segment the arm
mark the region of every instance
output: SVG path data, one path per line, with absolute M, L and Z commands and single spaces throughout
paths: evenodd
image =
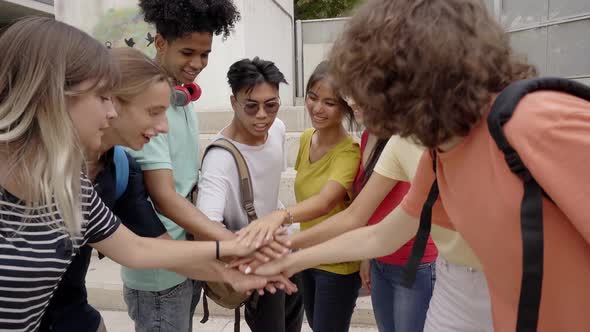
M 244 293 L 253 290 L 266 288 L 270 293 L 274 293 L 276 290 L 275 286 L 277 286 L 288 294 L 291 294 L 297 290 L 296 285 L 284 276 L 279 274 L 269 277 L 265 277 L 253 275 L 246 275 L 235 269 L 227 268 L 222 262 L 207 260 L 191 266 L 185 266 L 181 268 L 171 269 L 176 273 L 194 278 L 199 280 L 208 281 L 220 281 L 231 285 L 235 291 Z M 275 290 L 270 290 L 269 286 Z
M 173 272 L 186 276 L 199 276 L 196 279 L 204 281 L 221 281 L 231 285 L 237 292 L 245 292 L 249 290 L 262 288 L 266 285 L 266 281 L 260 277 L 253 279 L 246 279 L 242 278 L 243 274 L 238 271 L 231 269 L 227 269 L 224 264 L 215 260 L 208 260 L 206 261 L 202 261 L 198 264 L 194 264 L 190 266 L 186 266 L 179 268 L 172 269 Z
M 386 255 L 397 250 L 414 236 L 418 228 L 418 219 L 410 216 L 398 207 L 380 223 L 372 226 L 365 227 L 351 231 L 321 244 L 301 250 L 289 255 L 283 259 L 268 263 L 256 269 L 255 273 L 261 275 L 272 275 L 283 271 L 288 277 L 299 271 L 319 265 L 367 259 Z
M 174 182 L 172 171 L 167 169 L 144 171 L 145 184 L 156 209 L 162 214 L 172 220 L 187 231 L 193 234 L 198 235 L 200 239 L 221 239 L 226 240 L 234 238 L 236 236 L 220 224 L 210 220 L 190 202 L 176 192 Z
M 358 170 L 360 159 L 360 148 L 355 144 L 342 150 L 338 150 L 333 160 L 330 161 L 330 166 L 328 170 L 328 180 L 323 186 L 319 193 L 312 196 L 292 207 L 288 208 L 295 222 L 307 222 L 330 213 L 335 207 L 346 199 Z M 310 178 L 306 181 L 315 181 Z
M 216 253 L 216 246 L 215 242 L 164 240 L 139 237 L 121 225 L 112 235 L 105 239 L 90 245 L 120 264 L 135 269 L 150 269 L 159 268 L 168 269 L 193 279 L 211 281 L 222 281 L 228 283 L 238 292 L 244 292 L 255 289 L 260 289 L 266 286 L 268 282 L 277 282 L 283 285 L 285 291 L 289 294 L 297 290 L 295 285 L 285 278 L 277 274 L 268 278 L 264 278 L 256 276 L 246 276 L 235 270 L 226 270 L 225 265 L 215 259 Z M 239 244 L 237 240 L 219 242 L 220 257 L 237 256 L 245 256 L 252 250 Z
M 142 169 L 146 188 L 149 195 L 156 209 L 162 214 L 176 223 L 190 233 L 197 234 L 203 239 L 229 239 L 233 237 L 233 234 L 220 225 L 211 221 L 203 214 L 189 201 L 184 197 L 176 192 L 175 183 L 172 170 L 172 162 L 170 154 L 170 144 L 168 134 L 161 134 L 152 139 L 141 151 L 128 151 L 135 158 Z M 195 169 L 195 173 L 199 170 Z
M 199 183 L 199 192 L 197 206 L 209 219 L 219 223 L 231 230 L 238 230 L 247 225 L 247 217 L 241 205 L 233 207 L 227 204 L 235 204 L 237 198 L 232 198 L 233 195 L 240 195 L 239 180 L 237 166 L 233 157 L 230 152 L 219 148 L 209 150 L 203 161 L 202 167 L 202 171 Z M 267 246 L 262 248 L 251 256 L 267 261 L 268 259 L 280 257 L 289 250 L 283 246 L 285 239 L 280 242 L 272 242 Z M 237 207 L 238 215 L 233 215 L 234 212 L 224 213 L 228 210 L 233 212 Z
M 211 241 L 172 241 L 139 237 L 121 225 L 113 234 L 106 238 L 90 245 L 110 258 L 120 264 L 135 269 L 182 269 L 188 266 L 197 265 L 209 261 L 214 261 L 216 256 L 216 243 Z M 245 256 L 253 250 L 245 246 L 239 245 L 237 240 L 223 241 L 219 243 L 220 257 L 237 256 Z M 200 278 L 195 275 L 191 275 L 192 278 Z
M 272 274 L 282 270 L 287 276 L 304 269 L 319 265 L 366 259 L 386 255 L 397 250 L 411 239 L 415 234 L 419 225 L 419 215 L 431 185 L 434 179 L 434 173 L 432 169 L 432 162 L 428 153 L 422 153 L 418 151 L 414 160 L 420 160 L 416 171 L 416 175 L 412 182 L 411 190 L 406 196 L 403 203 L 394 209 L 383 221 L 378 224 L 351 231 L 331 240 L 312 247 L 301 250 L 283 259 L 268 263 L 255 270 L 257 274 Z M 439 198 L 433 209 L 433 222 L 440 223 L 448 223 L 448 217 Z M 374 171 L 379 174 L 389 174 L 382 161 L 386 157 L 382 155 Z
M 380 204 L 399 181 L 410 182 L 413 178 L 422 153 L 421 149 L 408 141 L 397 136 L 392 136 L 383 150 L 369 180 L 361 192 L 347 209 L 312 228 L 294 235 L 291 240 L 293 248 L 303 248 L 320 243 L 343 233 L 365 225 Z
M 248 245 L 252 244 L 259 246 L 271 240 L 273 235 L 280 226 L 287 223 L 294 222 L 303 222 L 308 221 L 329 213 L 336 205 L 344 200 L 347 194 L 346 189 L 340 184 L 334 181 L 328 181 L 317 195 L 315 195 L 285 210 L 277 210 L 250 223 L 248 227 L 244 228 L 238 232 L 239 237 Z
M 198 190 L 197 208 L 209 219 L 225 226 L 229 229 L 236 230 L 240 228 L 241 222 L 244 223 L 247 217 L 244 212 L 244 220 L 225 220 L 227 215 L 226 213 L 226 206 L 230 212 L 232 206 L 228 206 L 232 193 L 232 186 L 240 194 L 237 166 L 230 152 L 219 148 L 213 148 L 208 151 L 203 160 L 201 170 L 201 175 L 199 179 Z
M 129 175 L 127 188 L 121 198 L 115 202 L 113 211 L 120 219 L 123 224 L 131 231 L 139 236 L 156 238 L 160 237 L 170 239 L 164 226 L 155 211 L 148 197 L 144 184 L 143 173 L 140 167 L 132 157 L 128 156 L 129 162 Z
M 347 196 L 347 189 L 338 182 L 331 180 L 324 185 L 319 193 L 293 206 L 288 208 L 295 222 L 306 222 L 327 214 L 335 208 L 339 204 L 345 200 Z
M 140 237 L 129 231 L 105 205 L 99 197 L 89 181 L 82 177 L 82 197 L 86 203 L 82 206 L 84 218 L 83 227 L 84 244 L 87 243 L 120 264 L 137 269 L 178 268 L 197 263 L 201 261 L 214 260 L 217 255 L 217 247 L 215 242 L 203 242 L 173 241 Z M 219 242 L 219 257 L 248 255 L 252 250 L 240 244 L 235 240 Z
M 320 243 L 351 230 L 366 225 L 369 219 L 379 205 L 391 190 L 397 183 L 397 180 L 385 177 L 377 173 L 373 173 L 366 185 L 348 208 L 333 216 L 316 226 L 296 234 L 291 237 L 291 248 L 305 248 Z
M 243 239 L 247 243 L 263 243 L 270 240 L 278 227 L 285 223 L 296 222 L 307 222 L 327 214 L 346 198 L 355 176 L 358 170 L 358 166 L 360 161 L 360 152 L 357 144 L 348 148 L 338 151 L 328 171 L 326 182 L 318 193 L 283 211 L 276 211 L 265 216 L 253 222 L 247 227 L 238 232 L 239 237 Z M 296 167 L 300 161 L 299 158 Z

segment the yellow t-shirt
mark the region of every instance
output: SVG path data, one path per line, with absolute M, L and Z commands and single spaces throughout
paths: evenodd
M 400 137 L 396 135 L 391 137 L 384 149 L 374 169 L 375 172 L 388 178 L 412 182 L 422 155 L 424 151 L 422 147 L 418 146 L 409 140 Z M 477 270 L 482 270 L 481 264 L 471 248 L 458 232 L 432 224 L 431 236 L 438 250 L 440 255 L 450 262 L 460 265 L 471 267 Z
M 352 137 L 348 137 L 340 142 L 321 158 L 313 163 L 310 163 L 309 158 L 311 139 L 315 129 L 312 128 L 305 131 L 300 138 L 300 145 L 295 167 L 297 171 L 294 187 L 296 201 L 300 202 L 318 194 L 328 181 L 334 181 L 342 185 L 349 193 L 349 197 L 352 197 L 350 191 L 359 166 L 360 158 L 360 149 L 357 143 L 355 143 Z M 360 262 L 349 262 L 343 263 L 322 265 L 315 268 L 334 273 L 346 275 L 359 271 Z M 345 209 L 350 202 L 342 202 L 326 215 L 322 216 L 311 221 L 301 223 L 301 230 L 308 229 L 320 223 L 331 216 Z

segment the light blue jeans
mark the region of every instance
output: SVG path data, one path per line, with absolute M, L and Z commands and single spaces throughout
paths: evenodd
M 404 266 L 384 263 L 376 260 L 371 260 L 371 295 L 373 308 L 378 328 L 380 332 L 422 332 L 433 291 L 435 280 L 435 263 L 423 264 L 419 266 L 416 276 L 416 280 L 412 288 L 405 288 L 402 284 L 403 278 Z
M 124 299 L 128 307 L 128 314 L 135 324 L 135 332 L 192 332 L 192 319 L 201 294 L 201 282 L 190 280 L 186 281 L 169 289 L 157 292 L 144 291 L 136 290 L 124 287 Z

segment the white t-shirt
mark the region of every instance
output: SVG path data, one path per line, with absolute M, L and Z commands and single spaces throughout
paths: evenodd
M 223 223 L 230 231 L 236 231 L 248 225 L 247 216 L 242 206 L 237 167 L 232 155 L 226 150 L 219 148 L 214 148 L 208 152 L 202 163 L 201 175 L 199 180 L 197 206 L 209 219 Z M 225 138 L 232 142 L 242 154 L 248 166 L 253 187 L 254 205 L 258 218 L 284 206 L 278 199 L 281 174 L 286 168 L 285 139 L 285 124 L 277 118 L 269 130 L 267 140 L 263 145 L 257 146 L 246 145 L 227 138 L 220 133 L 212 139 Z

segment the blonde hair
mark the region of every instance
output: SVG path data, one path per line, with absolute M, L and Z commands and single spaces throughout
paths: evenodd
M 58 217 L 51 210 L 52 203 L 56 204 L 63 222 L 56 226 L 65 229 L 71 235 L 79 235 L 82 219 L 81 205 L 82 201 L 80 177 L 83 163 L 83 154 L 78 141 L 78 136 L 66 109 L 66 96 L 78 96 L 99 90 L 110 91 L 118 83 L 119 73 L 116 64 L 106 48 L 87 34 L 73 27 L 50 18 L 30 17 L 18 21 L 8 28 L 0 37 L 0 141 L 8 170 L 3 176 L 14 179 L 23 190 L 25 203 L 28 207 L 40 210 L 49 221 L 57 221 Z M 80 83 L 90 80 L 94 83 L 89 89 L 82 91 L 76 88 Z
M 132 99 L 146 90 L 153 84 L 160 82 L 166 82 L 170 84 L 166 72 L 153 60 L 137 49 L 127 47 L 125 48 L 115 48 L 111 50 L 112 54 L 120 69 L 121 77 L 121 83 L 114 89 L 113 94 L 117 100 L 123 104 L 129 103 Z

